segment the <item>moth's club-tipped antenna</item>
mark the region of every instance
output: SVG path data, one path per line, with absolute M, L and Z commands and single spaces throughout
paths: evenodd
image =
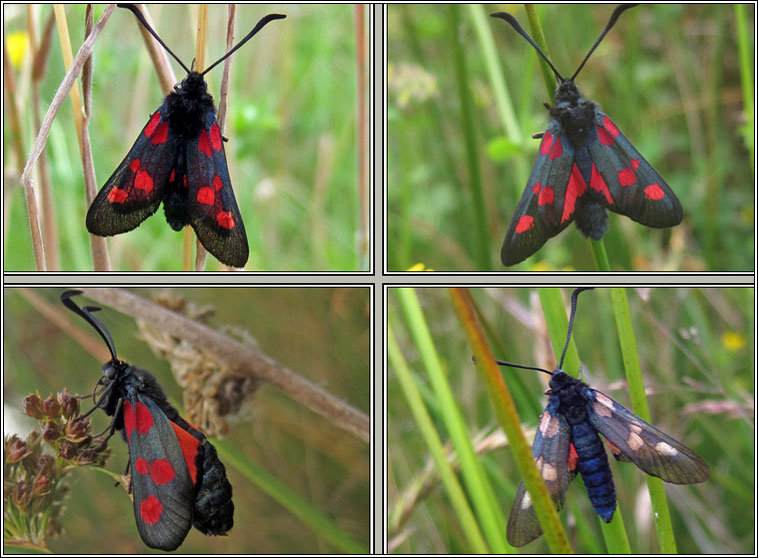
M 491 17 L 502 19 L 509 23 L 519 34 L 527 40 L 550 67 L 559 81 L 566 81 L 557 70 L 546 55 L 536 43 L 526 32 L 512 15 L 505 12 L 490 13 Z M 615 24 L 621 13 L 630 8 L 637 6 L 639 4 L 624 4 L 618 6 L 613 12 L 606 26 L 597 39 L 573 75 L 568 81 L 573 81 L 604 37 Z
M 571 312 L 568 326 L 567 335 L 565 343 L 557 370 L 562 371 L 565 356 L 570 340 L 577 307 L 577 300 L 580 293 L 587 290 L 593 290 L 593 287 L 581 287 L 575 289 L 572 294 L 571 301 Z M 538 367 L 534 367 L 497 360 L 496 361 L 497 364 L 516 368 L 539 371 L 553 376 L 554 371 L 549 371 Z
M 286 15 L 278 14 L 269 14 L 260 19 L 254 28 L 235 46 L 223 56 L 204 70 L 200 75 L 204 75 L 221 62 L 226 59 L 262 29 L 265 25 L 274 20 L 286 18 Z M 117 4 L 118 7 L 130 10 L 145 28 L 182 67 L 188 74 L 192 71 L 176 56 L 151 27 L 147 22 L 139 9 L 133 4 Z

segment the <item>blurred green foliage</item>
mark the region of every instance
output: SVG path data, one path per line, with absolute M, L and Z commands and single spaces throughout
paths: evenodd
M 504 22 L 486 17 L 489 12 L 510 10 L 529 31 L 524 9 L 517 5 L 456 6 L 392 5 L 388 6 L 388 260 L 391 271 L 403 271 L 418 263 L 435 270 L 502 270 L 498 252 L 513 212 L 525 187 L 539 142 L 530 136 L 547 128 L 548 115 L 541 103 L 549 101 L 533 48 Z M 741 83 L 753 83 L 754 76 L 740 73 L 734 5 L 674 5 L 644 5 L 624 13 L 575 80 L 586 98 L 596 101 L 676 192 L 685 210 L 684 223 L 672 229 L 654 230 L 612 213 L 610 227 L 604 239 L 612 270 L 753 271 L 755 181 L 752 168 L 752 114 L 746 116 Z M 608 20 L 612 7 L 596 5 L 544 5 L 536 6 L 552 62 L 562 74 L 572 75 Z M 515 270 L 595 269 L 589 243 L 572 226 Z M 753 41 L 754 6 L 747 6 L 745 37 Z M 473 98 L 473 118 L 463 118 L 462 94 Z M 467 157 L 466 145 L 474 141 L 478 158 Z M 495 78 L 504 80 L 505 91 L 496 88 Z M 486 254 L 482 254 L 482 229 L 486 236 Z

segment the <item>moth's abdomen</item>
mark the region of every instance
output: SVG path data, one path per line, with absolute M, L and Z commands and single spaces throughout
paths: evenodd
M 578 456 L 577 468 L 582 477 L 590 500 L 596 512 L 606 523 L 610 522 L 616 507 L 616 494 L 606 453 L 602 442 L 598 434 L 588 421 L 583 421 L 572 425 L 572 433 L 573 443 Z

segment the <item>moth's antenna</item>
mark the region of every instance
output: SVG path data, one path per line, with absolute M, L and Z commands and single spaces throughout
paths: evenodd
M 525 31 L 511 14 L 504 12 L 490 13 L 490 17 L 503 19 L 507 22 L 523 37 L 527 40 L 550 67 L 558 80 L 562 82 L 566 80 L 563 78 L 545 54 L 536 43 Z
M 558 369 L 562 371 L 564 359 L 570 339 L 577 306 L 577 298 L 580 293 L 587 290 L 593 290 L 593 287 L 584 287 L 582 288 L 578 288 L 573 291 L 571 299 L 571 312 L 569 321 L 566 341 L 562 352 Z
M 61 293 L 61 301 L 68 309 L 84 318 L 99 334 L 107 344 L 114 361 L 118 360 L 114 343 L 110 334 L 107 329 L 92 313 L 100 310 L 102 308 L 90 306 L 80 307 L 70 298 L 84 292 L 77 290 L 71 290 Z
M 570 79 L 572 82 L 579 73 L 590 56 L 594 51 L 604 37 L 615 24 L 621 13 L 630 8 L 638 6 L 640 4 L 621 4 L 613 12 L 606 26 L 597 39 L 574 74 Z
M 518 364 L 508 362 L 495 359 L 495 362 L 499 365 L 505 365 L 511 367 L 529 370 L 539 371 L 545 373 L 549 375 L 553 375 L 553 372 L 538 367 L 534 367 Z
M 239 43 L 223 56 L 202 72 L 202 75 L 204 75 L 221 62 L 227 58 L 262 29 L 267 24 L 272 21 L 286 18 L 286 15 L 278 14 L 270 14 L 263 17 L 256 25 Z
M 265 25 L 274 20 L 286 18 L 286 15 L 276 14 L 270 14 L 261 18 L 251 32 L 247 35 L 234 47 L 217 61 L 203 71 L 201 75 L 203 75 L 209 71 L 219 63 L 228 57 L 261 30 Z M 188 74 L 192 71 L 175 55 L 150 26 L 139 9 L 133 4 L 117 4 L 118 7 L 130 10 L 145 28 L 182 67 Z
M 185 64 L 180 60 L 162 40 L 146 21 L 141 11 L 137 8 L 135 4 L 117 4 L 117 7 L 130 10 L 145 28 L 158 42 L 182 67 L 188 74 L 192 71 L 187 68 Z

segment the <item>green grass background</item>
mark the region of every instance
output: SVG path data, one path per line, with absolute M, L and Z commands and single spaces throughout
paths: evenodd
M 233 55 L 225 136 L 230 139 L 225 148 L 235 194 L 246 226 L 251 252 L 246 269 L 260 271 L 352 270 L 365 269 L 366 254 L 358 248 L 359 212 L 356 142 L 356 76 L 354 7 L 350 5 L 241 5 L 237 7 L 236 38 L 241 39 L 265 13 L 284 13 L 288 18 L 271 23 Z M 128 152 L 151 113 L 161 105 L 164 97 L 132 13 L 117 8 L 95 44 L 92 120 L 89 128 L 99 189 Z M 88 235 L 84 223 L 87 207 L 84 195 L 82 173 L 70 103 L 67 99 L 58 115 L 47 145 L 59 237 L 62 270 L 85 271 L 92 269 Z M 180 270 L 182 235 L 169 229 L 161 209 L 134 230 L 108 240 L 114 270 Z M 188 67 L 194 57 L 196 6 L 151 5 L 149 9 L 157 33 Z M 34 264 L 23 192 L 17 187 L 10 192 L 4 242 L 6 270 L 33 270 Z M 209 65 L 225 53 L 227 9 L 222 5 L 210 7 L 206 59 Z M 57 33 L 53 30 L 53 45 L 41 91 L 44 113 L 64 74 Z M 83 38 L 84 5 L 67 5 L 66 11 L 75 53 Z M 26 12 L 21 5 L 4 12 L 8 32 L 25 29 Z M 28 95 L 21 110 L 27 151 L 35 138 Z M 210 93 L 218 103 L 223 64 L 206 75 Z M 178 64 L 170 59 L 178 82 L 185 76 Z M 207 269 L 220 269 L 220 263 L 209 255 Z M 27 56 L 17 75 L 29 71 L 30 62 Z M 51 8 L 47 6 L 37 10 L 45 19 Z M 8 185 L 18 185 L 17 178 L 6 176 Z M 96 6 L 95 17 L 99 17 L 104 6 Z M 17 77 L 20 87 L 27 87 L 24 80 Z M 10 130 L 4 126 L 6 145 Z M 6 157 L 6 172 L 12 167 Z
M 389 5 L 388 10 L 388 222 L 387 245 L 389 268 L 399 272 L 419 263 L 432 270 L 502 270 L 499 253 L 507 227 L 526 184 L 539 143 L 530 136 L 547 128 L 548 115 L 541 103 L 550 101 L 534 49 L 505 22 L 487 17 L 490 12 L 509 10 L 532 35 L 522 5 Z M 738 26 L 733 5 L 680 5 L 642 5 L 622 15 L 575 80 L 585 97 L 596 101 L 676 192 L 684 208 L 684 223 L 672 229 L 654 230 L 612 213 L 604 240 L 612 270 L 665 270 L 749 271 L 753 269 L 754 205 L 753 125 L 746 125 L 745 104 L 753 111 L 753 6 L 744 6 L 748 71 L 741 72 L 738 54 Z M 609 19 L 612 5 L 546 5 L 536 7 L 552 61 L 561 74 L 571 76 Z M 596 269 L 589 244 L 572 226 L 512 270 Z M 470 110 L 462 110 L 461 91 L 470 99 Z M 496 90 L 493 74 L 504 81 L 505 91 Z M 481 46 L 488 41 L 495 42 L 491 52 Z M 467 144 L 476 157 L 467 158 Z
M 199 306 L 212 305 L 216 312 L 208 324 L 215 329 L 230 326 L 243 329 L 257 341 L 258 350 L 365 413 L 370 411 L 370 349 L 369 296 L 368 289 L 333 288 L 204 288 L 172 289 L 167 291 Z M 251 462 L 282 483 L 355 542 L 368 549 L 370 524 L 369 446 L 264 383 L 245 405 L 222 442 L 232 450 L 235 462 Z M 4 405 L 6 415 L 24 438 L 37 422 L 21 414 L 21 398 L 37 389 L 44 398 L 67 387 L 72 393 L 89 395 L 101 373 L 102 363 L 31 305 L 19 291 L 9 289 L 4 292 L 5 324 L 13 324 L 4 335 Z M 228 537 L 207 537 L 192 529 L 180 551 L 202 555 L 227 553 L 268 554 L 341 553 L 338 548 L 247 479 L 245 472 L 226 461 L 235 507 L 235 525 Z M 51 553 L 148 553 L 137 532 L 131 502 L 122 487 L 114 487 L 113 479 L 97 472 L 78 468 L 67 477 L 70 492 L 60 519 L 65 532 L 48 540 Z M 106 308 L 97 315 L 111 332 L 120 358 L 154 373 L 172 403 L 181 410 L 182 394 L 166 361 L 156 356 L 138 335 L 135 319 Z M 85 322 L 64 308 L 58 298 L 63 289 L 33 289 L 76 327 L 99 343 L 101 339 Z M 111 440 L 112 453 L 105 467 L 118 474 L 124 473 L 128 459 L 126 445 L 119 434 Z M 109 423 L 103 412 L 93 413 L 93 432 L 101 432 Z M 160 289 L 134 289 L 146 298 Z M 82 410 L 90 410 L 91 402 L 82 400 Z
M 754 436 L 753 412 L 754 386 L 754 293 L 752 289 L 709 289 L 659 288 L 627 290 L 635 339 L 652 419 L 651 423 L 700 454 L 711 467 L 711 478 L 703 484 L 684 486 L 664 484 L 673 521 L 673 535 L 680 553 L 751 553 L 753 548 Z M 471 360 L 472 353 L 446 288 L 415 289 L 434 348 L 470 439 L 499 429 L 484 382 Z M 536 289 L 470 289 L 495 358 L 553 370 L 556 363 Z M 584 382 L 631 408 L 609 290 L 598 289 L 581 294 L 572 336 L 584 368 Z M 397 371 L 391 359 L 388 363 L 388 506 L 391 516 L 418 485 L 422 470 L 430 464 L 430 453 L 398 382 Z M 470 538 L 449 493 L 437 482 L 410 510 L 407 522 L 389 534 L 393 553 L 426 554 L 471 552 Z M 659 553 L 647 498 L 646 476 L 632 464 L 610 460 L 620 509 L 633 554 Z M 439 437 L 446 444 L 452 439 L 442 419 L 449 410 L 432 389 L 431 372 L 425 367 L 420 346 L 412 339 L 407 315 L 401 310 L 396 289 L 389 289 L 388 322 Z M 565 509 L 559 514 L 575 552 L 606 553 L 599 523 L 579 478 L 567 490 Z M 514 399 L 529 443 L 546 402 L 547 376 L 541 373 L 502 367 L 502 375 Z M 507 444 L 478 455 L 496 497 L 503 534 L 520 478 Z M 524 553 L 543 553 L 547 548 L 543 537 L 523 548 Z M 572 290 L 561 289 L 566 305 Z M 469 503 L 477 497 L 467 492 Z M 456 476 L 465 490 L 464 478 Z

